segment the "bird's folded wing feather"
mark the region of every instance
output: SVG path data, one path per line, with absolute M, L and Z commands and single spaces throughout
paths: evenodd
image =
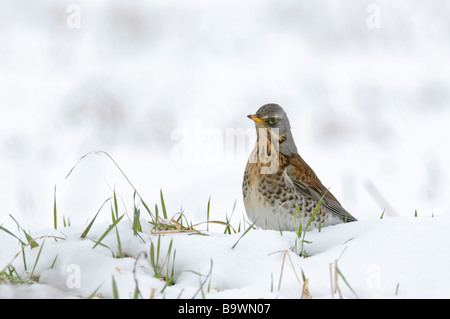
M 286 172 L 292 180 L 299 191 L 307 196 L 309 196 L 316 201 L 318 201 L 324 196 L 322 203 L 322 205 L 326 206 L 329 210 L 348 222 L 358 220 L 346 211 L 328 189 L 323 185 L 309 165 L 296 153 L 294 156 L 290 157 L 287 165 Z

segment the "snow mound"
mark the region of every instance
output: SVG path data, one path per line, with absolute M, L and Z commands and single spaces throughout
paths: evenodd
M 10 265 L 23 280 L 33 272 L 35 284 L 16 283 L 8 279 L 0 280 L 0 298 L 85 298 L 89 297 L 122 298 L 222 298 L 226 299 L 253 298 L 299 298 L 307 296 L 320 298 L 449 298 L 450 241 L 447 235 L 450 224 L 450 217 L 405 217 L 363 221 L 333 226 L 307 232 L 303 247 L 308 257 L 299 257 L 301 239 L 295 233 L 260 230 L 251 230 L 246 233 L 224 234 L 216 232 L 151 234 L 150 224 L 142 220 L 143 230 L 135 236 L 130 221 L 124 219 L 94 248 L 95 244 L 109 227 L 107 223 L 94 224 L 86 239 L 79 237 L 87 226 L 73 226 L 34 234 L 39 246 L 25 249 L 26 270 L 21 255 L 15 256 L 20 249 L 9 234 L 0 231 L 0 241 L 8 244 L 0 247 L 0 270 Z M 307 293 L 303 291 L 305 278 L 308 282 Z M 159 275 L 155 276 L 151 255 Z

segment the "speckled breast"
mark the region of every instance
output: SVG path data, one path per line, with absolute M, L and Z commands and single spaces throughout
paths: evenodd
M 310 217 L 317 203 L 311 198 L 300 193 L 295 186 L 286 173 L 286 165 L 282 166 L 273 174 L 261 174 L 261 168 L 262 166 L 260 162 L 255 163 L 249 160 L 247 164 L 243 182 L 244 205 L 248 216 L 250 220 L 263 229 L 282 230 L 297 230 L 300 222 L 305 226 L 308 222 Z M 318 227 L 319 223 L 323 225 L 327 223 L 327 211 L 325 207 L 321 207 L 316 215 L 316 217 L 310 226 L 312 228 Z M 298 213 L 297 205 L 300 212 L 300 217 Z

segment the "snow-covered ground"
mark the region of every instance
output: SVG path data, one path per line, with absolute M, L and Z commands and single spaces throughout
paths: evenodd
M 0 233 L 0 240 L 11 244 L 9 257 L 21 278 L 27 279 L 32 270 L 34 275 L 39 276 L 39 282 L 32 285 L 24 284 L 16 286 L 0 284 L 0 298 L 24 297 L 39 298 L 101 297 L 114 298 L 113 279 L 116 285 L 118 298 L 133 298 L 137 287 L 141 298 L 285 298 L 299 298 L 307 296 L 314 298 L 450 298 L 449 286 L 450 242 L 447 235 L 450 224 L 450 217 L 402 217 L 350 223 L 324 228 L 320 232 L 312 230 L 306 233 L 304 248 L 308 257 L 299 257 L 300 241 L 295 233 L 261 230 L 251 230 L 247 233 L 225 234 L 218 232 L 205 232 L 201 235 L 189 233 L 166 234 L 160 236 L 160 257 L 158 263 L 163 270 L 161 278 L 156 278 L 150 260 L 150 246 L 153 241 L 155 257 L 158 245 L 158 234 L 150 235 L 150 226 L 143 221 L 143 232 L 137 236 L 133 235 L 131 221 L 119 222 L 118 227 L 123 258 L 117 258 L 119 251 L 116 231 L 112 231 L 102 241 L 102 245 L 92 248 L 109 226 L 106 222 L 93 226 L 86 239 L 79 239 L 85 227 L 71 227 L 39 234 L 48 237 L 37 241 L 44 247 L 27 248 L 25 252 L 28 272 L 24 272 L 24 263 L 21 257 L 13 259 L 16 252 L 20 250 L 5 233 Z M 166 286 L 165 275 L 171 276 L 173 270 L 173 285 Z M 304 281 L 303 277 L 308 280 L 308 294 L 303 293 Z M 335 269 L 336 261 L 340 272 L 335 282 Z M 338 287 L 340 291 L 332 292 L 333 287 Z M 169 245 L 173 246 L 168 257 Z
M 105 155 L 91 155 L 81 161 L 69 177 L 64 178 L 82 155 L 97 150 L 108 152 L 151 206 L 158 202 L 160 189 L 164 192 L 167 209 L 172 215 L 181 210 L 195 223 L 205 221 L 208 200 L 211 196 L 210 219 L 225 220 L 234 209 L 233 224 L 244 218 L 241 185 L 245 164 L 256 135 L 247 117 L 268 101 L 282 104 L 290 118 L 294 138 L 301 154 L 324 183 L 360 223 L 324 228 L 320 234 L 311 231 L 310 258 L 302 259 L 290 253 L 297 270 L 303 268 L 313 297 L 330 297 L 329 270 L 319 271 L 337 258 L 344 246 L 348 246 L 338 265 L 359 297 L 393 296 L 399 282 L 398 296 L 446 296 L 441 286 L 450 283 L 439 271 L 425 271 L 426 262 L 438 267 L 448 266 L 444 228 L 450 213 L 447 197 L 450 186 L 450 65 L 447 61 L 450 54 L 450 4 L 446 1 L 293 1 L 181 1 L 177 0 L 127 1 L 80 1 L 70 4 L 56 0 L 44 2 L 14 1 L 0 3 L 0 225 L 16 231 L 12 215 L 23 228 L 35 236 L 46 234 L 52 225 L 55 186 L 60 232 L 63 217 L 72 221 L 62 241 L 46 240 L 42 253 L 47 263 L 56 253 L 61 256 L 51 271 L 39 262 L 37 270 L 45 283 L 15 289 L 0 284 L 1 294 L 22 296 L 59 295 L 82 296 L 91 293 L 88 278 L 76 293 L 64 286 L 64 254 L 90 248 L 90 243 L 78 240 L 76 235 L 95 214 L 101 204 L 116 191 L 125 207 L 132 208 L 133 190 L 116 167 Z M 189 297 L 198 287 L 199 275 L 184 270 L 207 273 L 213 258 L 211 297 L 233 295 L 232 289 L 240 289 L 239 295 L 297 296 L 298 282 L 289 277 L 291 269 L 286 263 L 281 290 L 277 291 L 281 252 L 293 245 L 295 235 L 259 231 L 250 231 L 230 254 L 228 267 L 214 251 L 227 250 L 240 235 L 222 235 L 213 231 L 209 237 L 175 234 L 177 281 L 165 290 L 166 297 L 178 296 L 182 282 L 186 283 L 182 296 Z M 242 275 L 225 276 L 237 261 L 244 272 L 252 264 L 242 265 L 245 245 L 261 247 L 246 252 L 268 262 L 267 268 L 258 266 L 253 279 L 244 280 Z M 4 267 L 18 251 L 17 240 L 1 231 L 0 268 Z M 137 241 L 123 221 L 123 238 L 129 238 L 126 248 L 131 257 L 149 246 L 150 234 Z M 120 270 L 128 279 L 133 258 L 97 262 Z M 159 292 L 161 281 L 150 278 L 144 260 L 136 275 Z M 116 279 L 121 296 L 127 296 L 134 282 L 120 279 L 119 272 Z M 94 227 L 98 233 L 110 222 L 110 214 L 100 214 Z M 104 270 L 106 280 L 100 289 L 105 296 L 111 296 L 111 274 Z M 196 243 L 193 259 L 182 256 L 191 240 Z M 83 278 L 97 275 L 98 269 L 82 265 Z M 101 259 L 104 248 L 96 247 L 85 254 Z M 338 282 L 348 298 L 354 296 L 342 281 Z M 371 253 L 370 258 L 357 259 L 355 255 Z M 271 293 L 270 284 L 272 276 L 275 287 Z M 29 252 L 31 262 L 36 247 Z M 378 220 L 384 209 L 384 220 Z M 171 236 L 164 236 L 165 245 Z

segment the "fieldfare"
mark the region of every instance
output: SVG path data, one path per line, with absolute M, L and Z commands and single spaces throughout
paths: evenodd
M 346 211 L 328 189 L 324 186 L 310 167 L 299 155 L 291 133 L 290 123 L 283 108 L 276 104 L 266 104 L 259 109 L 256 114 L 247 116 L 255 122 L 257 133 L 257 141 L 254 149 L 250 156 L 245 170 L 243 182 L 243 192 L 245 209 L 250 220 L 263 229 L 297 231 L 301 221 L 302 227 L 306 226 L 316 206 L 323 196 L 322 202 L 309 227 L 314 228 L 346 222 L 357 221 L 354 217 Z

